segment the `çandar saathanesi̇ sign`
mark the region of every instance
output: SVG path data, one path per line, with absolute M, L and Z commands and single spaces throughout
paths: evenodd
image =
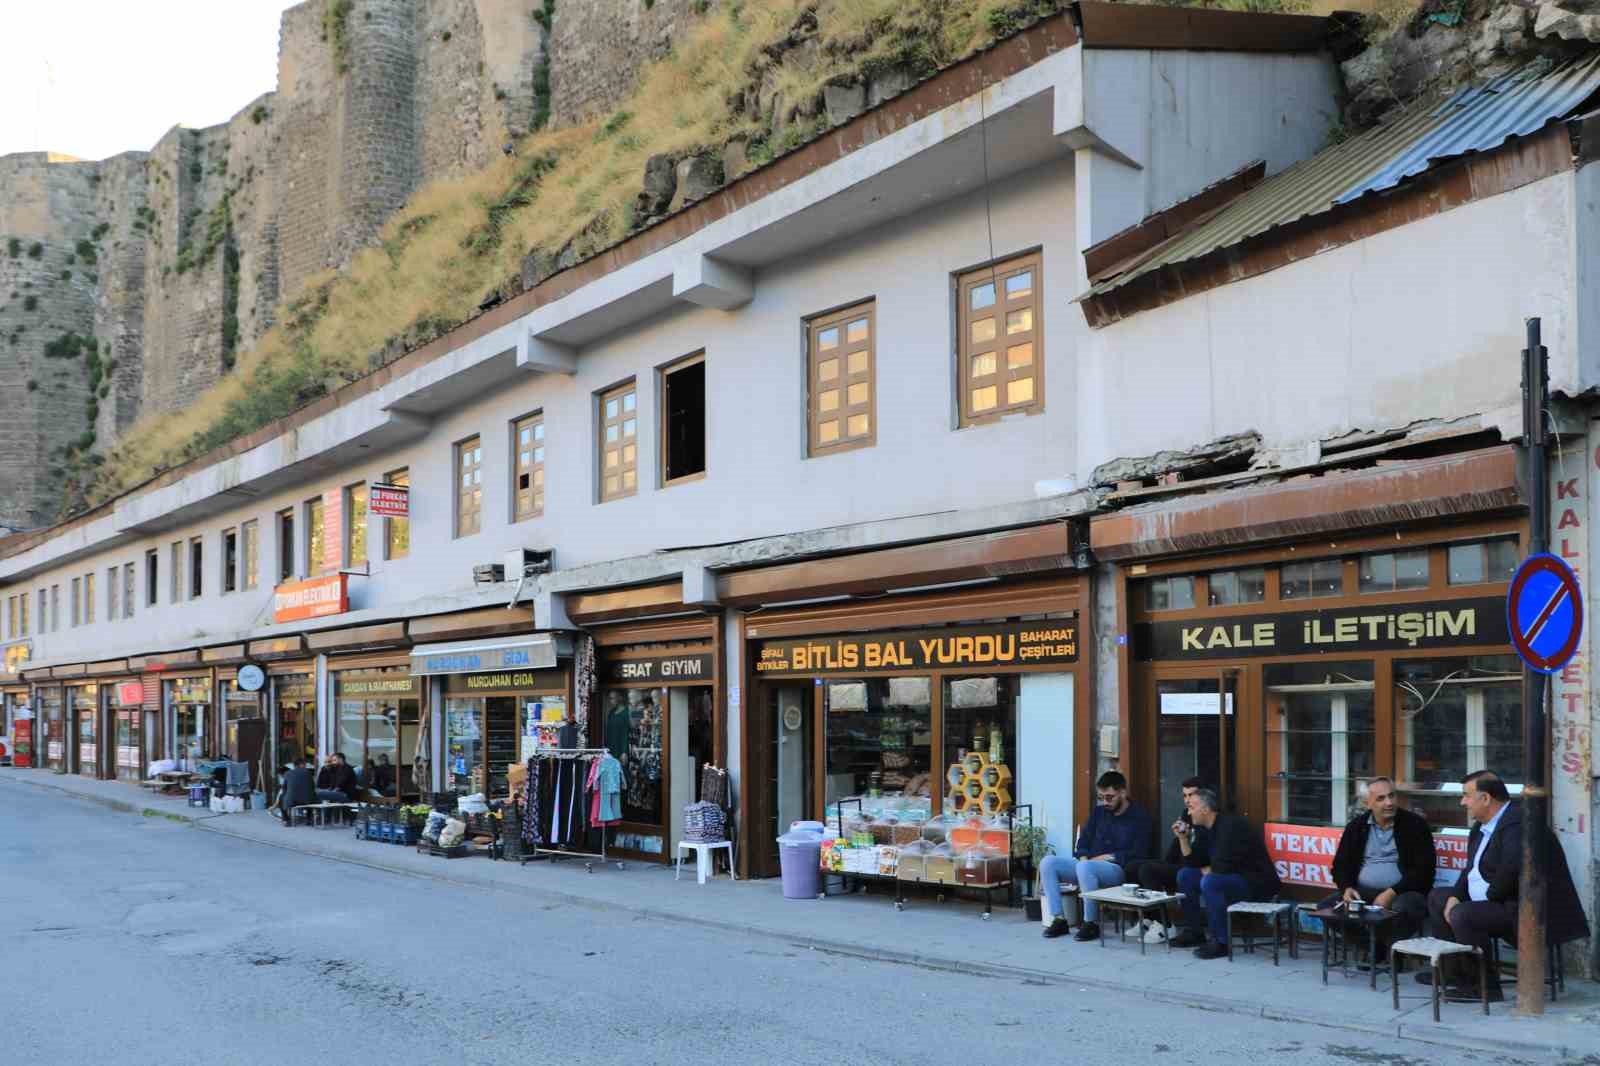
M 770 640 L 759 643 L 754 664 L 759 675 L 802 675 L 898 673 L 943 669 L 980 669 L 1007 666 L 1069 664 L 1078 661 L 1076 619 L 786 640 Z
M 1134 656 L 1141 661 L 1229 658 L 1428 649 L 1464 646 L 1509 644 L 1504 604 L 1499 598 L 1477 598 L 1416 604 L 1357 606 L 1208 619 L 1141 623 L 1134 626 Z

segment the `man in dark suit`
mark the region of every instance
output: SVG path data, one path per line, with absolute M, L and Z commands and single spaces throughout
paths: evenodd
M 1453 888 L 1434 889 L 1429 898 L 1430 931 L 1433 936 L 1475 947 L 1487 954 L 1495 937 L 1514 943 L 1517 935 L 1519 884 L 1522 854 L 1523 818 L 1520 804 L 1512 803 L 1504 782 L 1494 772 L 1478 770 L 1464 778 L 1461 804 L 1474 824 L 1469 839 L 1469 861 Z M 1588 925 L 1560 845 L 1552 836 L 1548 839 L 1547 940 L 1553 945 L 1589 935 Z M 1450 998 L 1468 1001 L 1477 1000 L 1476 974 L 1454 959 L 1448 974 Z M 1490 970 L 1488 992 L 1491 1002 L 1504 1000 L 1498 974 Z M 1417 974 L 1420 983 L 1431 983 L 1432 973 Z
M 1209 830 L 1211 837 L 1209 864 L 1202 867 L 1187 866 L 1178 873 L 1177 882 L 1182 898 L 1185 930 L 1171 941 L 1174 947 L 1196 946 L 1195 957 L 1202 959 L 1216 959 L 1227 955 L 1227 907 L 1238 901 L 1271 901 L 1282 887 L 1275 867 L 1267 851 L 1262 831 L 1243 816 L 1220 813 L 1217 793 L 1201 788 L 1187 799 L 1188 811 L 1195 827 Z
M 282 822 L 286 826 L 293 826 L 293 811 L 296 806 L 315 804 L 318 800 L 314 777 L 308 767 L 304 757 L 297 757 L 291 769 L 286 773 L 279 797 Z

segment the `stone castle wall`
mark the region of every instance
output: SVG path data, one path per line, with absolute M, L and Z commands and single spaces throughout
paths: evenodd
M 666 52 L 695 0 L 559 0 L 549 32 L 532 14 L 543 0 L 354 0 L 344 18 L 341 51 L 328 31 L 328 0 L 308 0 L 285 11 L 280 24 L 278 84 L 223 124 L 205 129 L 172 128 L 155 146 L 95 163 L 37 153 L 0 157 L 0 395 L 7 397 L 8 417 L 0 421 L 0 526 L 35 527 L 60 517 L 62 449 L 92 431 L 97 450 L 112 446 L 142 415 L 180 413 L 221 377 L 272 326 L 280 303 L 369 243 L 421 184 L 492 163 L 506 144 L 530 132 L 542 110 L 555 125 L 576 122 L 611 109 L 630 90 L 640 63 Z M 72 359 L 45 359 L 44 346 L 69 331 L 87 338 L 85 351 Z M 105 369 L 90 425 L 89 343 Z M 11 238 L 42 245 L 40 259 L 5 254 Z M 91 241 L 94 263 L 67 264 L 81 239 Z

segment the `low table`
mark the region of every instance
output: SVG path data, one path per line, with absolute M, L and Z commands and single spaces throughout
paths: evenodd
M 1133 912 L 1136 916 L 1136 923 L 1140 930 L 1139 941 L 1142 955 L 1146 953 L 1146 945 L 1143 933 L 1143 919 L 1149 911 L 1157 911 L 1164 931 L 1168 951 L 1171 951 L 1171 928 L 1167 910 L 1167 905 L 1180 899 L 1179 895 L 1144 889 L 1132 890 L 1119 886 L 1080 893 L 1080 899 L 1084 901 L 1094 901 L 1102 907 L 1109 908 L 1117 915 L 1117 929 L 1120 941 L 1125 940 L 1125 933 L 1122 916 L 1124 912 Z
M 1391 930 L 1398 913 L 1368 905 L 1354 915 L 1343 907 L 1314 909 L 1311 914 L 1324 922 L 1325 942 L 1322 960 L 1322 981 L 1326 985 L 1330 963 L 1336 954 L 1345 978 L 1350 977 L 1350 940 L 1353 932 L 1359 942 L 1363 934 L 1367 942 L 1371 989 L 1375 990 L 1377 973 L 1376 948 L 1379 932 Z
M 356 803 L 342 803 L 322 802 L 315 804 L 305 804 L 294 807 L 291 812 L 292 819 L 294 812 L 303 812 L 308 824 L 319 827 L 325 827 L 329 824 L 327 820 L 329 812 L 336 811 L 354 812 L 360 807 Z

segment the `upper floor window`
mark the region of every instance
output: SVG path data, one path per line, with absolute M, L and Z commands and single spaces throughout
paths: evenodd
M 171 573 L 170 588 L 170 604 L 177 605 L 183 598 L 184 547 L 182 541 L 173 543 L 170 547 L 170 569 Z
M 1145 598 L 1147 610 L 1166 610 L 1187 609 L 1195 607 L 1194 580 L 1192 576 L 1153 577 L 1145 582 Z
M 71 581 L 71 597 L 70 610 L 71 614 L 70 625 L 75 626 L 80 624 L 80 604 L 82 579 L 74 577 Z
M 706 469 L 706 412 L 705 363 L 703 354 L 685 359 L 665 369 L 661 377 L 661 410 L 662 428 L 661 483 L 665 485 L 703 475 Z
M 365 481 L 344 488 L 343 503 L 346 531 L 344 558 L 346 566 L 355 567 L 364 566 L 368 560 L 367 530 L 368 520 L 368 491 Z
M 276 515 L 277 527 L 278 582 L 290 581 L 295 575 L 295 517 L 293 508 L 286 508 Z
M 42 588 L 37 591 L 37 604 L 38 632 L 42 635 L 50 630 L 49 622 L 50 616 L 48 594 L 48 590 Z
M 202 595 L 203 587 L 203 539 L 199 537 L 192 537 L 189 543 L 189 599 L 197 599 Z
M 123 565 L 123 588 L 122 592 L 123 608 L 123 615 L 124 619 L 131 619 L 135 614 L 136 565 L 133 561 Z
M 11 640 L 24 635 L 19 628 L 18 597 L 12 594 L 7 601 L 7 635 Z
M 1265 568 L 1256 567 L 1234 570 L 1212 572 L 1208 577 L 1208 606 L 1222 606 L 1263 602 L 1265 598 Z
M 409 518 L 386 518 L 386 558 L 393 559 L 405 557 L 409 551 Z M 409 469 L 402 468 L 385 475 L 385 483 L 395 486 L 409 487 Z
M 23 593 L 18 596 L 19 603 L 20 635 L 25 636 L 29 635 L 30 629 L 29 606 L 29 597 L 27 593 Z
M 224 530 L 222 534 L 221 569 L 221 593 L 228 593 L 238 590 L 238 533 L 236 529 L 230 528 Z
M 811 320 L 807 327 L 808 367 L 808 430 L 809 454 L 815 456 L 872 444 L 875 439 L 875 304 L 871 301 Z
M 92 624 L 95 620 L 96 577 L 95 573 L 91 572 L 84 576 L 84 589 L 83 620 L 85 624 Z
M 61 603 L 61 586 L 57 584 L 50 587 L 50 608 L 51 628 L 52 632 L 59 631 L 62 616 Z
M 637 488 L 637 400 L 635 383 L 631 382 L 601 394 L 600 450 L 601 460 L 601 500 L 605 501 L 633 495 Z
M 1447 552 L 1448 583 L 1453 585 L 1510 581 L 1520 561 L 1518 542 L 1515 537 L 1449 545 Z
M 1343 592 L 1343 562 L 1338 559 L 1325 559 L 1306 562 L 1282 564 L 1279 571 L 1280 599 L 1285 600 L 1337 596 Z
M 157 549 L 148 549 L 145 555 L 145 597 L 147 606 L 155 606 L 158 602 L 159 569 L 158 565 L 159 553 Z
M 958 283 L 961 424 L 967 425 L 1009 413 L 1042 410 L 1042 280 L 1040 255 L 1032 254 L 963 274 Z
M 251 590 L 258 587 L 259 548 L 259 529 L 258 520 L 253 519 L 242 524 L 240 528 L 242 577 L 241 584 L 244 589 Z
M 513 423 L 515 461 L 513 494 L 514 502 L 513 521 L 519 521 L 541 515 L 544 507 L 545 469 L 545 429 L 542 413 L 535 413 Z
M 455 536 L 462 537 L 478 533 L 481 527 L 482 485 L 482 455 L 481 438 L 475 436 L 455 445 L 456 490 L 455 495 Z
M 120 567 L 112 566 L 106 572 L 107 621 L 117 621 L 119 611 Z
M 308 577 L 325 572 L 324 559 L 325 545 L 324 532 L 324 501 L 320 495 L 307 501 L 304 506 L 306 529 L 306 555 L 305 572 Z
M 1358 563 L 1359 592 L 1370 593 L 1426 588 L 1429 584 L 1429 553 L 1425 550 L 1403 552 L 1381 553 L 1362 556 Z

